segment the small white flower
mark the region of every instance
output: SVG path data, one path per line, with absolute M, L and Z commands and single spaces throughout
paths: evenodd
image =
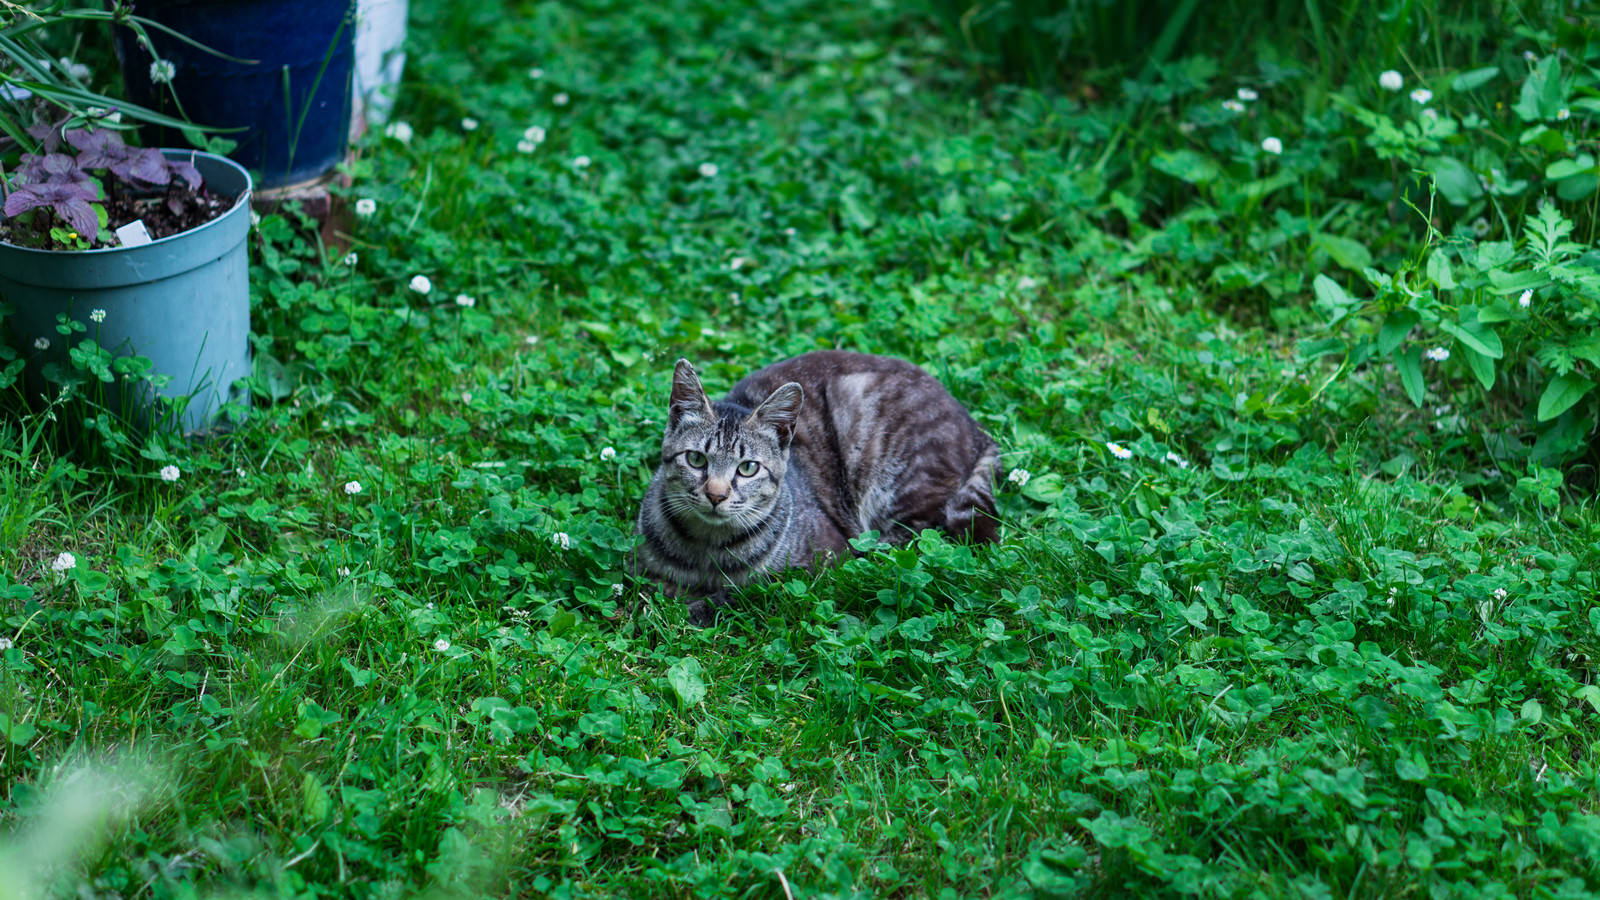
M 1426 351 L 1424 355 L 1430 360 L 1443 362 L 1448 359 L 1450 355 L 1450 351 L 1446 348 L 1441 346 L 1432 348 Z
M 1393 607 L 1395 605 L 1397 594 L 1397 587 L 1390 587 L 1387 593 L 1386 602 L 1389 607 Z
M 404 144 L 409 144 L 414 136 L 414 130 L 407 122 L 401 121 L 396 121 L 389 124 L 385 129 L 385 135 Z
M 359 481 L 353 480 L 346 482 L 343 486 L 343 490 L 346 495 L 355 495 L 361 493 L 363 488 Z
M 171 60 L 155 59 L 150 63 L 148 75 L 151 82 L 157 84 L 170 83 L 176 73 L 176 66 Z
M 432 289 L 432 284 L 430 279 L 424 275 L 419 274 L 412 277 L 409 283 L 410 290 L 424 296 L 430 293 Z
M 610 446 L 605 446 L 599 453 L 601 461 L 606 462 L 613 461 L 617 455 L 615 448 Z
M 349 567 L 345 566 L 341 566 L 336 569 L 336 574 L 340 577 L 348 577 L 351 571 Z
M 342 260 L 342 264 L 347 267 L 353 267 L 357 265 L 359 258 L 357 252 L 351 251 L 344 256 Z
M 544 128 L 540 126 L 534 125 L 528 127 L 523 133 L 523 139 L 536 145 L 543 142 L 546 138 L 546 132 Z
M 552 98 L 552 103 L 557 106 L 564 106 L 568 104 L 570 100 L 569 95 L 564 92 L 556 93 Z
M 0 637 L 0 652 L 14 648 L 14 644 L 11 638 L 7 637 Z
M 1032 290 L 1038 287 L 1040 283 L 1038 280 L 1030 276 L 1024 275 L 1019 278 L 1017 284 L 1017 289 L 1025 291 Z
M 527 335 L 524 340 L 525 344 L 529 346 L 533 346 L 537 344 L 539 340 L 538 335 Z
M 1028 470 L 1021 468 L 1013 468 L 1007 476 L 1007 480 L 1020 488 L 1026 485 L 1031 478 L 1031 474 Z
M 572 164 L 576 169 L 586 169 L 593 163 L 588 155 L 580 155 L 573 159 Z
M 797 234 L 797 230 L 793 227 L 787 227 L 782 230 L 782 232 L 785 236 L 792 237 Z
M 1173 451 L 1168 451 L 1165 455 L 1164 460 L 1177 466 L 1181 469 L 1186 469 L 1190 466 L 1189 461 Z
M 729 261 L 729 269 L 736 272 L 752 262 L 749 258 L 741 256 L 736 256 Z
M 1505 600 L 1508 596 L 1508 592 L 1504 587 L 1499 587 L 1494 590 L 1493 594 L 1496 600 L 1501 601 Z
M 1106 442 L 1105 446 L 1116 458 L 1126 460 L 1132 458 L 1133 454 L 1132 451 L 1116 442 Z
M 533 67 L 528 70 L 528 77 L 533 80 L 538 80 L 543 78 L 545 73 L 543 69 L 539 67 Z
M 70 78 L 77 81 L 87 81 L 92 73 L 89 66 L 69 59 L 65 57 L 60 57 L 57 62 L 62 71 Z
M 450 649 L 451 644 L 447 639 L 443 638 L 439 638 L 433 642 L 432 648 L 437 652 L 442 653 Z
M 1471 227 L 1474 234 L 1479 237 L 1487 236 L 1490 230 L 1490 225 L 1486 218 L 1482 217 L 1478 217 L 1472 222 Z
M 1409 93 L 1409 97 L 1416 103 L 1420 105 L 1426 105 L 1432 100 L 1433 96 L 1432 92 L 1425 88 L 1418 88 Z
M 518 141 L 516 145 L 517 151 L 524 154 L 533 154 L 537 148 L 537 143 L 526 139 Z
M 470 404 L 474 395 L 470 392 L 462 392 L 460 396 L 461 401 L 466 404 Z
M 618 597 L 622 596 L 625 590 L 624 584 L 620 583 L 613 583 L 611 586 L 611 593 L 613 597 Z
M 460 123 L 461 127 L 464 131 L 471 132 L 477 130 L 480 124 L 477 119 L 470 117 L 464 117 Z
M 377 207 L 375 199 L 364 197 L 357 199 L 354 205 L 354 212 L 360 218 L 368 218 L 375 214 Z
M 1385 90 L 1393 92 L 1397 92 L 1402 89 L 1404 82 L 1403 76 L 1397 70 L 1386 70 L 1380 74 L 1378 81 L 1380 87 Z
M 158 474 L 162 481 L 167 482 L 175 482 L 179 480 L 181 476 L 181 470 L 175 465 L 170 464 L 161 468 Z
M 569 550 L 571 546 L 571 540 L 569 535 L 564 532 L 557 532 L 550 537 L 553 544 L 559 547 L 563 550 Z
M 48 350 L 51 345 L 50 339 L 42 336 L 37 338 L 33 343 L 34 348 L 41 351 Z
M 1571 117 L 1570 109 L 1566 107 L 1561 107 L 1556 114 L 1556 119 L 1559 121 L 1564 121 Z
M 704 162 L 699 165 L 698 170 L 699 174 L 705 178 L 713 178 L 718 174 L 719 168 L 715 163 L 709 162 Z
M 1530 307 L 1534 293 L 1532 289 L 1526 289 L 1520 296 L 1518 300 L 1519 307 L 1526 309 Z
M 1531 50 L 1525 50 L 1523 53 L 1523 57 L 1526 62 L 1533 62 L 1537 60 L 1537 54 Z
M 1283 151 L 1283 145 L 1281 140 L 1274 136 L 1270 136 L 1262 140 L 1261 147 L 1264 152 L 1274 155 L 1280 155 Z
M 1239 101 L 1252 102 L 1257 100 L 1259 95 L 1255 90 L 1248 88 L 1238 88 L 1236 95 Z
M 245 468 L 241 467 L 236 467 L 235 473 L 237 477 L 242 479 L 246 477 L 248 473 Z
M 106 317 L 106 313 L 104 309 L 97 308 L 92 310 L 89 315 L 90 320 L 95 323 L 102 323 Z
M 470 308 L 475 307 L 476 301 L 473 296 L 465 294 L 458 294 L 455 298 L 456 305 L 463 308 Z
M 69 552 L 63 551 L 52 561 L 51 568 L 54 572 L 61 573 L 72 569 L 76 567 L 77 561 L 74 555 Z
M 1196 123 L 1188 121 L 1183 121 L 1178 124 L 1178 129 L 1181 134 L 1188 135 L 1193 134 L 1197 129 Z
M 1223 100 L 1221 105 L 1225 110 L 1236 113 L 1242 113 L 1245 109 L 1244 104 L 1234 99 Z
M 261 215 L 256 211 L 252 209 L 250 212 L 250 224 L 252 228 L 258 229 L 262 220 Z

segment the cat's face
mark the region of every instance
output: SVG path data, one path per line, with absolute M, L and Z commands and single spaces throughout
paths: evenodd
M 754 412 L 723 415 L 713 408 L 688 362 L 680 360 L 675 370 L 669 424 L 662 446 L 660 475 L 663 479 L 663 496 L 672 513 L 714 528 L 738 531 L 756 527 L 772 509 L 779 496 L 786 470 L 795 417 L 804 396 L 798 384 L 787 384 L 777 389 Z

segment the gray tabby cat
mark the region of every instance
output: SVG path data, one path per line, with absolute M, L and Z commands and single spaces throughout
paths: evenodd
M 727 588 L 788 567 L 807 567 L 846 552 L 849 540 L 870 529 L 899 544 L 929 527 L 966 539 L 985 543 L 997 539 L 992 480 L 999 462 L 998 446 L 938 381 L 913 364 L 899 359 L 839 351 L 818 351 L 774 363 L 739 380 L 723 401 L 712 403 L 687 360 L 676 362 L 660 465 L 641 504 L 636 531 L 644 536 L 636 561 L 671 594 L 685 597 L 692 620 L 705 625 L 715 616 L 710 603 L 727 606 Z

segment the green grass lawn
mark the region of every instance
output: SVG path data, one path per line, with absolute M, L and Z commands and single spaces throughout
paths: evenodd
M 296 215 L 267 215 L 251 239 L 257 394 L 238 433 L 206 442 L 132 438 L 69 404 L 0 418 L 0 900 L 50 896 L 946 896 L 1584 897 L 1600 890 L 1600 588 L 1590 351 L 1600 280 L 1590 256 L 1594 205 L 1529 153 L 1577 158 L 1599 104 L 1541 117 L 1549 139 L 1510 110 L 1543 90 L 1594 93 L 1572 33 L 1492 22 L 1430 32 L 1425 53 L 1344 62 L 1336 84 L 1290 31 L 1237 57 L 1075 80 L 1056 93 L 988 83 L 918 6 L 797 1 L 414 4 L 408 74 L 398 111 L 412 139 L 372 135 L 358 147 L 347 200 L 374 199 L 373 215 L 349 220 L 350 247 L 325 247 Z M 935 536 L 750 588 L 713 629 L 623 575 L 635 510 L 658 453 L 673 360 L 688 357 L 714 395 L 760 364 L 825 346 L 904 356 L 936 374 L 1005 448 L 1002 542 L 973 549 Z M 1524 187 L 1447 180 L 1492 154 Z M 1390 67 L 1440 96 L 1428 105 L 1377 86 Z M 1499 74 L 1474 86 L 1457 77 L 1492 65 Z

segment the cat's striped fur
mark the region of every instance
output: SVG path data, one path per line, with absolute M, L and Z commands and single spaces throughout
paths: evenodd
M 908 361 L 841 351 L 819 351 L 774 363 L 740 380 L 723 401 L 710 402 L 689 362 L 680 359 L 676 365 L 659 467 L 641 505 L 636 529 L 644 538 L 636 557 L 644 572 L 687 601 L 692 619 L 704 623 L 713 616 L 707 600 L 725 604 L 726 588 L 790 566 L 806 567 L 846 552 L 850 539 L 870 529 L 900 543 L 929 527 L 978 542 L 996 538 L 993 481 L 999 461 L 997 445 L 938 381 Z

